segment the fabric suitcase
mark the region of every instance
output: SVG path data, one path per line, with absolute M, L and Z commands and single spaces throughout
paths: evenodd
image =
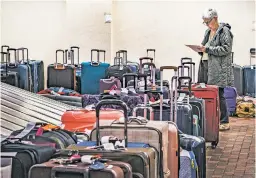
M 236 110 L 236 105 L 237 93 L 236 88 L 232 87 L 225 87 L 224 90 L 224 97 L 226 98 L 227 106 L 228 111 L 230 116 L 233 116 L 235 114 Z
M 121 87 L 121 83 L 119 79 L 115 78 L 112 78 L 108 79 L 100 79 L 100 93 L 104 93 L 104 91 L 114 90 L 119 89 L 120 91 Z
M 240 66 L 235 64 L 232 64 L 233 68 L 234 80 L 234 87 L 236 88 L 237 92 L 238 95 L 240 96 L 244 95 L 244 90 L 243 92 L 244 86 L 243 87 L 244 83 L 243 72 L 243 67 Z
M 180 134 L 180 146 L 184 149 L 188 151 L 193 151 L 193 152 L 195 155 L 196 160 L 198 167 L 198 174 L 199 178 L 205 178 L 206 176 L 206 146 L 205 139 L 202 137 L 198 137 L 185 134 Z
M 107 159 L 111 159 L 113 161 L 119 161 L 130 164 L 132 168 L 132 172 L 141 175 L 145 178 L 157 178 L 159 177 L 158 170 L 159 172 L 158 165 L 158 155 L 155 150 L 154 148 L 129 148 L 125 150 L 119 151 L 111 151 L 92 149 L 88 149 L 87 147 L 72 145 L 71 145 L 66 149 L 61 151 L 59 155 L 62 156 L 62 155 L 66 155 L 70 153 L 70 151 L 77 150 L 78 150 L 80 155 L 99 155 L 103 158 Z
M 31 70 L 30 66 L 26 64 L 22 64 L 18 63 L 17 56 L 16 51 L 17 53 L 17 50 L 13 48 L 8 48 L 7 51 L 7 53 L 11 53 L 9 52 L 12 51 L 14 52 L 14 59 L 15 59 L 14 63 L 11 63 L 9 60 L 6 68 L 6 65 L 2 65 L 1 67 L 9 72 L 9 71 L 13 72 L 17 72 L 19 75 L 19 88 L 24 89 L 30 91 L 31 91 Z
M 99 52 L 101 52 L 97 49 L 92 49 L 91 52 L 91 62 L 82 62 L 81 67 L 82 67 L 81 72 L 81 94 L 99 94 L 100 92 L 100 86 L 99 88 L 100 79 L 105 78 L 105 73 L 110 64 L 104 62 L 100 62 L 99 59 Z M 93 52 L 97 52 L 97 61 L 95 62 L 93 62 Z
M 194 153 L 192 151 L 182 150 L 180 154 L 180 165 L 179 174 L 179 178 L 197 178 L 197 169 L 198 169 Z
M 54 87 L 63 87 L 69 89 L 75 90 L 76 85 L 76 81 L 75 79 L 76 73 L 75 66 L 71 65 L 64 64 L 64 60 L 65 55 L 64 54 L 64 50 L 56 50 L 56 61 L 54 64 L 50 64 L 48 67 L 47 74 L 47 88 Z M 58 63 L 58 53 L 62 53 L 63 57 L 63 63 Z
M 128 138 L 130 142 L 141 142 L 141 139 L 145 143 L 157 149 L 159 153 L 160 161 L 160 169 L 164 177 L 168 177 L 170 173 L 168 169 L 167 157 L 168 155 L 168 129 L 169 127 L 167 122 L 152 121 L 148 121 L 145 119 L 129 118 L 129 123 L 127 126 L 127 107 L 122 101 L 118 100 L 102 100 L 97 104 L 96 109 L 96 114 L 99 118 L 99 110 L 103 105 L 107 105 L 111 104 L 120 105 L 124 110 L 125 119 L 124 123 L 119 120 L 97 120 L 96 125 L 96 129 L 93 129 L 90 137 L 92 141 L 99 141 L 99 136 L 107 136 L 111 135 L 120 137 L 124 137 L 127 141 Z M 97 133 L 97 129 L 99 129 Z M 127 135 L 127 137 L 124 136 Z M 100 129 L 99 127 L 100 124 Z
M 197 84 L 193 84 L 192 86 L 192 90 L 193 94 L 196 98 L 201 98 L 205 100 L 205 122 L 206 120 L 205 129 L 205 136 L 206 142 L 211 142 L 213 147 L 214 149 L 217 145 L 219 141 L 219 127 L 220 115 L 219 96 L 218 86 L 211 85 L 207 85 L 203 86 Z
M 120 167 L 116 166 L 106 166 L 105 168 L 98 170 L 93 170 L 90 168 L 90 164 L 76 163 L 70 164 L 74 166 L 66 165 L 61 165 L 57 163 L 54 163 L 54 161 L 50 161 L 42 164 L 33 166 L 30 170 L 29 174 L 29 178 L 51 178 L 55 177 L 62 178 L 86 178 L 90 177 L 97 178 L 103 178 L 101 177 L 108 178 L 124 178 L 124 174 L 122 169 Z
M 96 120 L 96 114 L 95 110 L 91 110 L 83 109 L 80 110 L 70 110 L 65 112 L 61 117 L 61 121 L 64 126 L 64 129 L 74 132 L 86 132 L 84 131 L 93 129 Z M 117 110 L 102 110 L 101 113 L 101 119 L 112 120 L 118 119 L 122 117 L 123 117 L 123 113 L 121 111 Z
M 1 69 L 1 82 L 3 82 L 11 85 L 17 87 L 19 87 L 19 76 L 17 72 L 7 72 L 7 70 Z
M 118 79 L 122 82 L 124 81 L 122 81 L 123 79 L 123 74 L 130 73 L 132 73 L 132 71 L 130 67 L 126 65 L 120 64 L 122 65 L 114 65 L 107 68 L 106 73 L 106 78 L 114 77 Z M 132 80 L 129 78 L 127 78 L 127 81 Z

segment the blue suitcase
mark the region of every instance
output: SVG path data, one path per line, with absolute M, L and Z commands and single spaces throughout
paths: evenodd
M 19 74 L 19 88 L 26 90 L 31 91 L 32 87 L 31 74 L 31 70 L 30 66 L 24 63 L 25 64 L 20 64 L 17 59 L 17 50 L 13 48 L 8 48 L 7 51 L 9 54 L 11 50 L 12 51 L 14 52 L 14 57 L 15 61 L 14 63 L 10 63 L 10 58 L 11 53 L 9 56 L 8 64 L 6 65 L 2 65 L 1 68 L 3 68 L 7 70 L 7 71 L 16 72 Z
M 252 65 L 252 58 L 256 59 L 256 50 L 255 48 L 251 48 L 250 51 L 250 64 L 249 66 L 245 66 L 243 67 L 244 77 L 244 94 L 248 96 L 255 97 L 256 97 L 255 88 L 255 82 L 256 78 L 255 80 L 256 74 L 256 65 Z
M 28 64 L 30 66 L 31 70 L 31 74 L 32 88 L 31 92 L 37 93 L 38 92 L 42 90 L 44 90 L 44 65 L 43 61 L 37 60 L 29 60 L 28 53 L 28 49 L 26 48 L 18 48 L 17 51 L 18 55 L 17 56 L 19 61 L 19 50 L 23 51 L 22 52 L 22 60 L 24 64 Z M 26 62 L 25 59 L 25 50 L 26 52 Z
M 91 62 L 84 62 L 80 65 L 82 66 L 81 73 L 81 94 L 99 94 L 100 92 L 100 85 L 99 87 L 100 79 L 106 78 L 105 77 L 105 72 L 110 65 L 110 64 L 102 62 L 99 61 L 99 54 L 100 50 L 96 49 L 92 49 L 91 52 Z M 93 57 L 92 54 L 93 52 L 97 52 L 97 62 L 94 62 L 92 58 Z
M 179 136 L 180 138 L 180 144 L 181 148 L 188 151 L 192 151 L 195 155 L 196 162 L 198 166 L 198 171 L 197 173 L 199 178 L 206 178 L 206 145 L 205 140 L 203 137 L 199 137 L 190 135 L 184 134 L 180 132 Z

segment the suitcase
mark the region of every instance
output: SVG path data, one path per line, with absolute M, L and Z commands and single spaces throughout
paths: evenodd
M 92 49 L 91 52 L 91 62 L 82 62 L 81 67 L 82 65 L 81 74 L 81 94 L 98 94 L 100 93 L 99 89 L 100 89 L 99 85 L 100 81 L 100 79 L 105 78 L 105 73 L 107 69 L 110 65 L 108 63 L 102 62 L 99 61 L 99 55 L 100 51 L 97 49 Z M 97 62 L 94 62 L 93 59 L 93 52 L 97 52 Z
M 35 165 L 30 169 L 29 174 L 29 178 L 57 178 L 55 177 L 62 178 L 87 178 L 91 177 L 96 178 L 103 178 L 101 177 L 108 178 L 124 178 L 124 173 L 122 169 L 120 167 L 112 165 L 106 165 L 105 168 L 96 170 L 97 169 L 93 170 L 90 166 L 90 164 L 76 163 L 71 164 L 67 165 L 61 165 L 57 163 L 54 163 L 54 161 L 49 161 L 42 164 L 36 165 Z
M 180 134 L 180 146 L 184 149 L 188 151 L 193 151 L 194 155 L 195 153 L 195 157 L 198 167 L 198 174 L 199 178 L 206 178 L 206 146 L 205 139 L 202 137 L 198 137 L 185 134 Z
M 74 132 L 84 132 L 87 130 L 92 130 L 96 121 L 96 114 L 95 110 L 92 110 L 83 109 L 79 110 L 71 110 L 64 112 L 62 116 L 61 117 L 61 121 L 64 126 L 64 129 Z M 117 110 L 112 110 L 108 109 L 110 110 L 102 110 L 101 113 L 101 119 L 112 120 L 118 119 L 122 117 L 123 117 L 123 113 L 121 111 Z
M 160 162 L 160 167 L 161 177 L 168 177 L 170 173 L 168 169 L 167 157 L 168 153 L 168 129 L 169 127 L 167 122 L 152 121 L 148 121 L 145 119 L 129 118 L 129 123 L 127 126 L 127 112 L 128 108 L 122 101 L 118 100 L 102 100 L 97 104 L 96 109 L 96 116 L 99 117 L 99 113 L 100 109 L 103 105 L 115 104 L 121 106 L 124 111 L 125 119 L 124 123 L 120 120 L 101 120 L 97 119 L 96 125 L 96 129 L 94 128 L 91 133 L 90 137 L 92 141 L 97 141 L 97 145 L 99 145 L 100 136 L 107 136 L 111 135 L 120 137 L 124 136 L 126 145 L 127 147 L 128 138 L 130 142 L 141 142 L 141 139 L 145 143 L 157 149 L 159 154 Z
M 143 178 L 157 178 L 159 177 L 158 170 L 159 172 L 158 165 L 159 167 L 158 160 L 158 155 L 154 148 L 129 148 L 125 150 L 119 151 L 112 151 L 93 149 L 88 149 L 87 147 L 81 146 L 71 145 L 66 149 L 61 151 L 57 156 L 69 155 L 72 151 L 78 150 L 79 151 L 79 155 L 98 155 L 103 158 L 112 160 L 113 161 L 119 161 L 130 164 L 132 168 L 133 176 L 135 178 L 134 174 L 137 175 L 141 176 L 141 174 Z
M 3 82 L 9 84 L 13 86 L 19 87 L 19 74 L 16 72 L 9 72 L 6 70 L 1 68 L 0 70 L 1 72 L 1 82 Z M 8 53 L 6 52 L 1 52 L 1 62 L 2 60 L 1 65 L 3 65 L 1 66 L 6 65 L 6 69 L 7 67 L 7 62 L 8 56 L 7 58 Z
M 121 83 L 119 79 L 115 78 L 112 78 L 108 79 L 100 79 L 100 93 L 104 93 L 104 91 L 116 90 L 116 89 L 120 90 L 121 88 Z
M 212 148 L 216 148 L 217 145 L 219 141 L 219 127 L 220 117 L 219 94 L 219 90 L 218 86 L 213 85 L 199 84 L 192 84 L 191 91 L 193 92 L 193 96 L 196 98 L 200 98 L 205 100 L 205 130 L 205 134 L 204 132 L 206 142 L 211 142 Z M 193 74 L 192 82 L 194 78 L 195 80 L 195 63 L 191 62 L 183 62 L 183 65 L 188 64 L 192 65 L 191 68 L 193 65 L 192 75 L 190 74 L 191 77 Z M 186 86 L 184 89 L 188 90 Z
M 243 87 L 244 83 L 243 72 L 243 67 L 240 66 L 235 64 L 232 64 L 234 77 L 234 87 L 236 88 L 237 92 L 238 95 L 240 96 L 244 95 L 244 90 L 243 92 L 244 86 Z
M 7 51 L 7 53 L 11 53 L 9 52 L 12 51 L 14 52 L 13 56 L 14 55 L 15 62 L 13 63 L 11 63 L 10 58 L 11 58 L 9 54 L 7 65 L 2 65 L 1 68 L 8 71 L 13 72 L 17 72 L 19 76 L 19 88 L 24 89 L 30 91 L 31 91 L 31 69 L 29 65 L 25 64 L 20 64 L 17 59 L 17 50 L 13 48 L 8 48 Z
M 236 108 L 237 94 L 236 88 L 232 87 L 225 87 L 224 90 L 224 97 L 226 98 L 227 106 L 228 111 L 230 116 L 234 116 L 236 112 Z
M 12 158 L 14 161 L 12 165 L 12 178 L 17 178 L 21 177 L 28 178 L 28 174 L 30 167 L 34 165 L 35 164 L 39 164 L 48 161 L 53 155 L 56 151 L 56 149 L 51 147 L 44 146 L 40 146 L 25 144 L 21 143 L 18 141 L 14 143 L 8 138 L 6 138 L 1 140 L 1 158 Z
M 179 174 L 179 178 L 197 178 L 197 170 L 198 168 L 194 153 L 192 151 L 182 150 L 180 154 L 180 165 Z
M 255 59 L 256 54 L 256 50 L 255 48 L 251 48 L 250 51 L 250 64 L 249 66 L 245 66 L 243 67 L 244 77 L 244 94 L 248 96 L 254 97 L 254 98 L 256 97 L 255 88 L 255 83 L 256 85 L 255 81 L 256 71 L 256 67 L 255 63 L 253 66 L 252 61 L 252 59 Z
M 71 52 L 71 57 L 73 57 L 73 60 L 71 61 L 74 61 L 74 49 L 77 49 L 77 64 L 74 63 L 73 65 L 75 65 L 76 69 L 76 91 L 79 93 L 81 93 L 81 65 L 79 61 L 80 55 L 79 57 L 79 53 L 80 47 L 75 46 L 71 46 L 70 48 Z
M 54 64 L 50 64 L 48 67 L 47 72 L 47 88 L 54 87 L 61 87 L 74 90 L 76 89 L 76 77 L 75 79 L 76 73 L 75 66 L 71 65 L 64 64 L 65 62 L 65 54 L 64 50 L 59 50 L 56 50 L 56 61 Z M 63 61 L 62 63 L 58 63 L 58 53 L 62 53 L 63 57 Z
M 37 60 L 29 60 L 28 53 L 28 48 L 18 48 L 17 50 L 17 54 L 18 60 L 20 60 L 19 53 L 19 51 L 22 51 L 22 59 L 21 59 L 23 63 L 29 65 L 31 69 L 31 75 L 32 89 L 31 91 L 35 93 L 36 93 L 44 89 L 44 65 L 43 61 Z M 26 52 L 26 62 L 25 59 L 25 50 Z
M 154 53 L 153 56 L 153 62 L 155 63 L 155 51 L 157 50 L 153 49 L 147 49 L 147 55 L 149 58 L 149 53 L 152 52 Z M 155 78 L 156 80 L 160 80 L 160 69 L 156 68 L 155 73 Z

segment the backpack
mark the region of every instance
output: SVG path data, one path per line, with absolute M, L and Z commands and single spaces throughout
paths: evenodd
M 236 114 L 238 117 L 245 118 L 255 117 L 255 111 L 256 113 L 255 105 L 252 100 L 244 101 L 246 100 L 241 100 L 237 102 L 236 110 Z

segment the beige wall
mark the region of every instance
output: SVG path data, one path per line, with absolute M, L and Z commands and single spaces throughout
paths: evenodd
M 81 51 L 80 56 L 82 61 L 86 61 L 90 60 L 90 48 L 99 48 L 107 50 L 106 58 L 110 61 L 110 52 L 111 24 L 104 24 L 104 12 L 111 12 L 111 0 L 93 1 L 58 0 L 60 1 L 1 1 L 2 8 L 1 21 L 1 44 L 7 44 L 15 48 L 23 46 L 29 48 L 29 56 L 34 59 L 45 61 L 45 76 L 46 72 L 47 66 L 55 61 L 55 50 L 60 48 L 61 49 L 67 48 L 72 45 L 81 46 Z
M 124 1 L 113 1 L 113 35 L 114 43 L 113 45 L 114 51 L 120 48 L 128 49 L 129 60 L 137 60 L 138 57 L 146 55 L 145 48 L 156 48 L 156 60 L 157 66 L 168 65 L 179 65 L 180 61 L 180 58 L 185 56 L 192 57 L 198 67 L 199 55 L 183 45 L 185 44 L 200 44 L 202 40 L 206 28 L 202 23 L 201 14 L 206 7 L 212 7 L 217 9 L 219 13 L 219 20 L 222 22 L 228 22 L 232 27 L 232 31 L 234 35 L 234 41 L 233 50 L 235 54 L 234 62 L 241 65 L 249 64 L 249 48 L 255 46 L 255 33 L 252 31 L 253 25 L 252 21 L 255 20 L 255 5 L 253 1 L 216 1 L 212 2 L 194 1 Z M 167 77 L 168 73 L 163 76 Z

